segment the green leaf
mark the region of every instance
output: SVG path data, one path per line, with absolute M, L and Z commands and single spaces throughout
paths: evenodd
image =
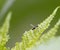
M 57 23 L 51 30 L 47 31 L 47 33 L 42 36 L 41 36 L 44 31 L 49 27 L 52 20 L 53 20 L 54 16 L 56 15 L 57 10 L 60 8 L 60 6 L 57 7 L 53 12 L 47 19 L 44 20 L 42 23 L 38 24 L 38 27 L 33 30 L 32 29 L 28 31 L 25 31 L 25 33 L 23 34 L 23 36 L 22 36 L 22 41 L 21 42 L 17 43 L 17 45 L 15 45 L 16 46 L 11 49 L 11 50 L 27 50 L 27 48 L 31 48 L 36 45 L 36 43 L 39 43 L 41 41 L 43 42 L 44 41 L 46 40 L 44 38 L 49 37 L 46 39 L 47 40 L 47 39 L 49 39 L 54 36 L 57 31 L 57 30 L 60 24 L 60 19 Z M 43 39 L 43 41 L 39 39 Z M 39 41 L 39 42 L 38 41 Z
M 0 45 L 0 50 L 2 50 L 4 49 L 1 49 L 2 47 L 4 48 L 6 47 L 4 47 L 8 40 L 9 38 L 8 31 L 9 33 L 9 24 L 10 26 L 9 22 L 10 24 L 11 12 L 9 12 L 6 19 L 5 20 L 4 24 L 3 25 L 0 29 Z
M 59 21 L 54 25 L 55 26 L 46 32 L 48 33 L 44 33 L 40 38 L 40 42 L 39 40 L 40 43 L 43 42 L 50 40 L 50 39 L 55 37 L 56 32 L 57 32 L 60 25 L 60 18 Z

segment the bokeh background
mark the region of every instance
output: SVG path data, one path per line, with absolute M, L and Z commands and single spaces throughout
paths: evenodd
M 47 18 L 53 11 L 58 6 L 60 6 L 60 0 L 0 0 L 0 26 L 2 26 L 3 23 L 6 17 L 6 16 L 10 10 L 12 12 L 12 18 L 11 18 L 11 22 L 10 22 L 10 30 L 9 30 L 10 40 L 8 41 L 7 45 L 6 45 L 7 47 L 11 47 L 15 45 L 15 42 L 20 42 L 21 41 L 21 37 L 25 31 L 27 31 L 32 28 L 30 25 L 30 24 L 33 24 L 35 27 L 37 24 L 41 23 L 45 18 Z M 51 25 L 50 28 L 53 27 L 56 22 L 58 21 L 59 18 L 60 18 L 60 9 L 58 11 L 54 19 L 53 19 L 53 21 L 51 22 Z M 59 35 L 60 31 L 58 30 L 57 34 L 56 34 L 56 36 Z M 11 4 L 8 4 L 11 3 Z M 5 5 L 5 4 L 7 4 Z M 6 6 L 6 5 L 8 5 Z M 11 2 L 10 2 L 11 1 Z

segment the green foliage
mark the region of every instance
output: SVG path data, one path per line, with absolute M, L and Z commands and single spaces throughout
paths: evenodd
M 25 31 L 25 32 L 22 37 L 22 41 L 19 43 L 17 43 L 15 47 L 10 50 L 30 50 L 27 48 L 31 48 L 37 44 L 40 44 L 40 42 L 44 42 L 48 39 L 52 38 L 55 34 L 56 33 L 58 28 L 59 28 L 60 22 L 60 18 L 59 20 L 55 26 L 50 30 L 46 33 L 42 35 L 42 34 L 50 25 L 50 23 L 53 19 L 58 9 L 59 8 L 60 8 L 60 7 L 58 7 L 57 7 L 50 16 L 46 19 L 40 24 L 39 23 L 37 28 L 33 30 Z
M 9 38 L 9 35 L 7 34 L 9 31 L 9 24 L 11 16 L 11 11 L 7 16 L 7 17 L 3 25 L 0 29 L 0 50 L 6 50 L 6 47 L 5 46 Z
M 22 37 L 22 41 L 21 42 L 17 42 L 15 46 L 16 47 L 11 48 L 11 50 L 30 50 L 35 46 L 37 45 L 38 46 L 42 44 L 44 43 L 42 42 L 48 42 L 48 40 L 53 39 L 54 36 L 55 38 L 55 35 L 60 25 L 60 18 L 58 21 L 54 26 L 54 27 L 49 30 L 45 33 L 43 35 L 44 30 L 45 32 L 46 30 L 50 25 L 51 22 L 56 14 L 57 11 L 60 7 L 60 6 L 58 6 L 49 17 L 42 22 L 43 23 L 38 24 L 38 28 L 37 26 L 34 30 L 30 29 L 29 31 L 25 31 L 25 32 Z M 9 24 L 11 15 L 11 11 L 7 16 L 7 17 L 3 25 L 0 29 L 0 50 L 7 50 L 9 49 L 5 47 L 6 44 L 9 39 L 9 35 L 7 34 L 9 31 Z M 39 50 L 40 50 L 40 49 L 39 48 Z

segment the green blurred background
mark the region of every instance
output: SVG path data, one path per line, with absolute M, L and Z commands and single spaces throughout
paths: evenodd
M 35 26 L 40 23 L 52 13 L 54 9 L 58 6 L 60 6 L 60 0 L 15 0 L 13 4 L 12 3 L 12 7 L 11 5 L 10 7 L 5 14 L 5 15 L 0 17 L 0 26 L 3 24 L 5 17 L 9 11 L 12 11 L 12 16 L 10 24 L 10 30 L 9 31 L 10 39 L 7 44 L 8 47 L 11 47 L 15 45 L 15 42 L 17 42 L 21 41 L 21 37 L 24 32 L 27 31 L 32 28 L 30 25 L 31 24 L 33 24 Z M 54 26 L 54 25 L 58 20 L 60 17 L 60 9 L 59 9 L 54 19 L 51 23 L 51 27 L 50 28 Z M 0 13 L 2 9 L 4 4 L 7 3 L 5 2 L 9 0 L 0 0 Z M 59 29 L 57 34 L 58 36 L 60 32 Z M 1 19 L 1 17 L 2 17 L 2 18 Z

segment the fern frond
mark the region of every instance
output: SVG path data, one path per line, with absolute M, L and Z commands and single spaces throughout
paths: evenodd
M 9 35 L 7 34 L 9 30 L 9 24 L 11 16 L 11 12 L 8 13 L 10 14 L 8 14 L 6 19 L 5 20 L 4 24 L 3 25 L 0 29 L 0 50 L 5 50 L 7 48 L 5 47 L 4 47 L 9 38 Z
M 6 50 L 9 49 L 4 46 L 0 46 L 0 50 Z
M 40 38 L 40 42 L 39 40 L 40 43 L 43 42 L 47 41 L 54 37 L 55 37 L 55 35 L 60 25 L 60 18 L 59 20 L 54 26 L 54 27 L 49 30 L 48 31 L 48 32 L 43 34 Z
M 60 6 L 58 6 L 48 18 L 44 20 L 41 24 L 38 24 L 38 27 L 36 29 L 32 30 L 32 29 L 28 31 L 25 31 L 25 32 L 22 37 L 22 42 L 18 43 L 17 44 L 15 47 L 10 50 L 24 50 L 25 50 L 30 47 L 31 47 L 37 42 L 44 31 L 49 27 L 51 22 L 56 14 L 56 13 L 58 9 L 59 7 L 60 9 Z M 59 24 L 60 24 L 60 19 L 59 21 L 51 30 L 46 33 L 48 34 L 45 34 L 40 38 L 44 40 L 45 40 L 44 37 L 46 38 L 45 35 L 48 37 L 47 39 L 49 39 L 50 36 L 54 36 L 54 34 L 55 34 Z M 41 41 L 43 40 L 39 40 Z M 19 48 L 20 49 L 18 49 L 18 48 Z
M 46 19 L 44 19 L 46 20 L 41 23 L 42 24 L 38 24 L 38 27 L 34 30 L 26 31 L 24 34 L 22 40 L 24 46 L 25 44 L 25 48 L 28 47 L 29 47 L 34 44 L 38 39 L 39 41 L 39 38 L 43 32 L 47 29 L 50 24 L 50 23 L 54 17 L 59 7 L 57 7 L 51 15 Z

